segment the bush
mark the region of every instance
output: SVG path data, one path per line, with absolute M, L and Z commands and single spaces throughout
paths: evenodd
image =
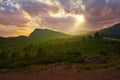
M 66 57 L 68 58 L 66 59 L 68 62 L 79 63 L 84 63 L 85 61 L 83 57 L 81 52 L 76 51 L 74 52 L 68 52 Z
M 12 58 L 12 52 L 8 50 L 3 50 L 2 52 L 1 50 L 0 57 L 0 58 L 4 58 L 2 59 L 6 58 L 4 59 Z
M 44 49 L 40 48 L 37 50 L 37 54 L 40 58 L 40 56 L 44 56 L 46 52 L 42 50 Z
M 94 34 L 94 38 L 97 39 L 103 39 L 103 34 L 101 33 L 97 32 Z
M 26 53 L 25 54 L 25 57 L 28 58 L 32 58 L 37 57 L 37 51 L 35 47 L 31 44 L 31 45 L 28 46 L 24 48 L 22 52 Z
M 19 51 L 17 52 L 13 52 L 12 57 L 12 58 L 21 59 L 25 58 L 25 53 L 24 52 Z
M 108 54 L 109 53 L 103 50 L 99 50 L 101 51 L 98 51 L 98 55 L 99 54 L 103 56 L 107 56 Z

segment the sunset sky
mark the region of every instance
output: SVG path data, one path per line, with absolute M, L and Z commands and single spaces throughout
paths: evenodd
M 90 30 L 97 30 L 108 27 L 116 23 L 120 22 L 120 0 L 0 0 L 0 36 L 9 37 L 14 36 L 25 35 L 29 35 L 34 29 L 39 28 L 45 28 L 54 30 L 62 32 L 69 33 L 77 31 L 77 32 L 81 33 L 81 31 L 85 30 L 89 31 Z

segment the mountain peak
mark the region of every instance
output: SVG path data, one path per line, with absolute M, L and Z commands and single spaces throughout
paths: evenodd
M 63 33 L 52 30 L 46 29 L 40 29 L 38 28 L 34 30 L 30 35 L 30 36 L 39 35 L 51 34 L 52 32 L 52 34 L 57 33 L 65 34 Z
M 29 37 L 36 39 L 53 39 L 67 36 L 69 35 L 63 33 L 52 30 L 46 29 L 35 29 L 30 35 Z
M 43 31 L 47 31 L 45 30 L 49 31 L 49 29 L 42 29 L 38 28 L 36 29 L 32 32 Z

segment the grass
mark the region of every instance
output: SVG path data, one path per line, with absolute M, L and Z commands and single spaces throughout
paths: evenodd
M 4 71 L 5 70 L 11 68 L 24 67 L 28 66 L 35 65 L 49 64 L 58 62 L 59 63 L 63 62 L 70 63 L 75 63 L 79 65 L 77 69 L 78 69 L 78 71 L 82 69 L 92 69 L 105 68 L 114 67 L 119 68 L 120 60 L 120 49 L 120 42 L 114 42 L 116 43 L 108 42 L 107 42 L 103 40 L 98 40 L 91 38 L 90 38 L 87 36 L 73 36 L 75 37 L 70 37 L 58 39 L 51 40 L 43 42 L 35 42 L 22 46 L 17 44 L 17 47 L 13 46 L 11 47 L 7 46 L 6 48 L 0 48 L 0 69 Z

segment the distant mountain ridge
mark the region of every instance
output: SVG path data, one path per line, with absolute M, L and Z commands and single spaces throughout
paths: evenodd
M 41 40 L 46 39 L 51 39 L 64 37 L 69 35 L 67 34 L 66 34 L 59 32 L 47 29 L 35 29 L 29 36 L 30 38 L 37 39 L 43 39 Z
M 47 29 L 35 29 L 28 37 L 26 36 L 10 37 L 8 38 L 0 37 L 0 43 L 7 43 L 5 44 L 9 43 L 7 44 L 12 43 L 20 43 L 31 42 L 42 41 L 46 41 L 52 39 L 63 38 L 67 36 L 69 36 L 69 35 L 59 32 Z
M 111 27 L 104 29 L 103 29 L 99 31 L 98 32 L 102 34 L 104 35 L 102 36 L 114 38 L 119 38 L 120 40 L 120 23 L 119 23 L 117 24 L 116 24 Z

